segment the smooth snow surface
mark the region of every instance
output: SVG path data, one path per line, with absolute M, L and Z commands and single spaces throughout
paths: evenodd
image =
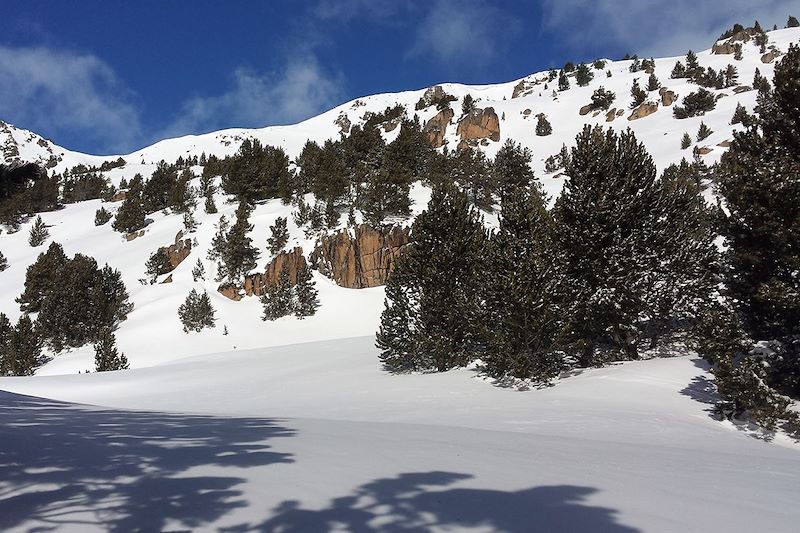
M 796 447 L 761 441 L 708 417 L 710 379 L 702 364 L 688 357 L 635 362 L 584 372 L 547 389 L 522 392 L 497 387 L 466 370 L 424 375 L 391 375 L 380 370 L 371 336 L 182 359 L 169 364 L 123 372 L 46 377 L 0 379 L 0 389 L 28 395 L 0 394 L 0 529 L 6 531 L 59 530 L 70 531 L 460 531 L 754 531 L 793 532 L 800 517 L 800 456 Z M 42 395 L 74 404 L 35 398 Z

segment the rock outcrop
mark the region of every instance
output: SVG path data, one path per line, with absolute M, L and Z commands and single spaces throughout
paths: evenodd
M 267 286 L 276 284 L 279 279 L 282 268 L 286 265 L 288 272 L 289 280 L 292 285 L 296 283 L 298 271 L 308 266 L 301 247 L 295 247 L 291 252 L 281 252 L 268 264 L 264 273 L 250 275 L 244 278 L 243 289 L 247 296 L 261 296 Z
M 457 134 L 461 137 L 461 142 L 466 142 L 475 141 L 483 139 L 489 139 L 493 141 L 499 141 L 500 137 L 500 128 L 499 119 L 495 111 L 491 106 L 484 109 L 478 109 L 470 113 L 460 120 L 457 130 Z
M 712 54 L 723 55 L 734 54 L 736 49 L 736 43 L 739 42 L 743 43 L 749 41 L 752 37 L 758 33 L 756 29 L 751 27 L 752 28 L 746 28 L 734 34 L 723 41 L 718 41 L 711 47 Z
M 594 108 L 591 103 L 586 105 L 582 106 L 579 111 L 579 115 L 584 116 L 590 113 Z
M 183 232 L 180 230 L 176 236 L 174 244 L 167 247 L 162 248 L 165 252 L 171 268 L 170 271 L 175 269 L 180 264 L 188 257 L 191 251 L 192 245 L 191 239 L 183 239 Z
M 675 92 L 664 87 L 659 90 L 659 94 L 661 98 L 661 102 L 663 106 L 667 107 L 673 104 L 677 99 L 677 95 Z
M 637 107 L 633 109 L 632 113 L 628 117 L 629 121 L 640 119 L 648 116 L 654 113 L 658 110 L 659 105 L 655 102 L 644 102 Z
M 334 122 L 339 128 L 341 134 L 345 135 L 349 133 L 351 126 L 351 122 L 348 117 L 346 113 L 342 111 Z
M 338 285 L 349 288 L 364 288 L 384 285 L 392 269 L 395 258 L 401 255 L 409 240 L 408 229 L 397 226 L 375 229 L 367 225 L 359 225 L 354 232 L 344 230 L 332 235 L 322 237 L 310 257 L 312 265 L 322 273 L 335 281 Z
M 606 122 L 613 122 L 617 117 L 617 109 L 615 108 L 611 108 L 606 114 Z
M 779 52 L 775 50 L 773 50 L 763 55 L 762 55 L 761 59 L 762 63 L 767 64 L 771 63 L 779 56 Z
M 438 148 L 444 145 L 444 140 L 447 128 L 454 115 L 454 112 L 450 107 L 442 110 L 429 120 L 424 126 L 423 131 L 426 133 L 431 144 L 434 148 Z
M 439 84 L 428 88 L 420 99 L 415 105 L 415 109 L 418 110 L 424 109 L 441 101 L 449 96 Z

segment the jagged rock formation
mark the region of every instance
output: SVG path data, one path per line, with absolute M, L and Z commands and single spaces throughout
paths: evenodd
M 711 50 L 713 54 L 721 55 L 734 54 L 735 52 L 737 41 L 742 43 L 750 41 L 751 38 L 758 33 L 754 28 L 750 27 L 736 33 L 724 41 L 720 41 L 714 44 Z
M 594 108 L 591 103 L 586 105 L 582 106 L 579 111 L 579 116 L 584 116 L 590 113 Z
M 354 232 L 344 230 L 332 235 L 322 237 L 310 257 L 312 265 L 322 273 L 335 281 L 338 285 L 349 288 L 362 288 L 373 287 L 385 284 L 387 278 L 393 267 L 394 259 L 402 254 L 409 239 L 408 229 L 397 226 L 375 229 L 367 225 L 359 225 Z
M 478 109 L 470 113 L 460 120 L 457 129 L 457 133 L 461 138 L 461 143 L 473 144 L 480 140 L 489 139 L 496 142 L 500 140 L 500 128 L 499 119 L 493 107 L 488 107 L 484 109 Z
M 276 255 L 268 264 L 264 272 L 252 274 L 245 276 L 241 287 L 231 284 L 219 285 L 218 292 L 231 300 L 238 301 L 242 299 L 242 290 L 246 296 L 260 296 L 264 293 L 267 286 L 276 284 L 279 278 L 282 269 L 286 264 L 291 285 L 296 283 L 298 271 L 302 268 L 307 267 L 307 263 L 301 247 L 296 247 L 289 252 L 283 251 Z
M 185 260 L 190 254 L 192 247 L 192 243 L 191 239 L 183 239 L 183 231 L 179 231 L 176 236 L 174 244 L 167 247 L 161 248 L 166 252 L 166 256 L 168 257 L 171 268 L 173 270 Z
M 334 122 L 340 129 L 340 133 L 345 135 L 349 133 L 351 126 L 351 122 L 345 112 L 341 112 L 337 118 Z
M 658 110 L 659 105 L 655 102 L 644 102 L 633 110 L 631 114 L 627 117 L 629 121 L 640 119 L 648 116 L 654 113 Z
M 611 108 L 606 114 L 606 122 L 613 122 L 617 117 L 617 109 L 615 108 Z
M 442 110 L 429 120 L 425 125 L 423 130 L 428 136 L 429 141 L 434 148 L 438 148 L 444 145 L 444 139 L 447 128 L 454 115 L 454 112 L 450 107 Z
M 773 50 L 763 55 L 761 58 L 762 63 L 767 64 L 771 63 L 779 56 L 779 52 L 775 50 Z
M 677 95 L 675 92 L 664 87 L 659 90 L 659 94 L 661 98 L 661 102 L 663 106 L 667 107 L 673 104 L 677 99 Z
M 415 106 L 415 110 L 421 110 L 431 106 L 449 96 L 440 85 L 436 85 L 427 89 Z

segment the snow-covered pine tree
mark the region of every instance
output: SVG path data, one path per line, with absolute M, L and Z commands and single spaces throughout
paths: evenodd
M 279 278 L 276 283 L 268 284 L 261 298 L 261 302 L 263 306 L 264 312 L 262 319 L 271 321 L 291 314 L 295 312 L 296 304 L 289 275 L 288 264 L 285 262 L 279 274 Z
M 95 216 L 94 222 L 95 226 L 100 226 L 106 224 L 113 216 L 110 211 L 106 210 L 103 206 L 96 211 Z
M 211 328 L 215 327 L 215 311 L 211 303 L 208 293 L 205 290 L 202 295 L 197 293 L 196 289 L 192 289 L 182 305 L 179 307 L 178 312 L 179 317 L 183 325 L 183 330 L 187 333 L 190 331 L 199 332 L 206 328 Z
M 634 79 L 631 89 L 631 93 L 632 101 L 629 107 L 633 109 L 639 106 L 646 100 L 647 96 L 647 92 L 642 89 L 639 84 L 638 79 Z
M 580 63 L 577 68 L 575 76 L 576 82 L 580 87 L 586 86 L 590 83 L 594 76 L 594 75 L 589 68 L 585 63 Z
M 416 295 L 414 289 L 404 278 L 405 266 L 403 256 L 395 259 L 394 267 L 385 285 L 385 299 L 379 329 L 376 335 L 376 347 L 380 349 L 379 358 L 386 368 L 395 372 L 402 372 L 420 370 L 419 362 L 415 354 L 415 333 L 412 329 L 412 312 L 415 308 L 416 302 Z
M 4 254 L 0 251 L 0 272 L 1 272 L 7 269 L 9 265 L 8 266 L 8 261 Z
M 31 228 L 28 241 L 31 247 L 37 247 L 44 243 L 49 236 L 49 232 L 46 225 L 41 218 L 41 216 L 37 216 L 32 227 Z
M 194 267 L 193 268 L 192 273 L 193 281 L 196 282 L 199 280 L 205 280 L 205 269 L 203 264 L 200 258 L 198 258 Z
M 288 241 L 289 237 L 287 226 L 287 218 L 283 217 L 277 217 L 274 224 L 270 228 L 271 236 L 267 239 L 269 247 L 270 253 L 274 255 L 281 251 L 284 248 Z
M 553 244 L 553 221 L 546 208 L 546 200 L 539 184 L 534 183 L 527 187 L 518 187 L 503 198 L 499 229 L 492 235 L 486 270 L 486 320 L 483 324 L 487 352 L 482 356 L 488 375 L 499 378 L 509 376 L 532 379 L 538 382 L 547 382 L 561 370 L 563 363 L 559 349 L 561 331 L 559 291 L 560 286 L 557 271 L 557 257 Z
M 298 269 L 296 283 L 294 290 L 296 297 L 295 316 L 301 319 L 308 316 L 313 316 L 319 306 L 318 296 L 318 292 L 315 285 L 310 268 L 305 264 Z
M 568 78 L 564 70 L 559 71 L 558 84 L 558 90 L 563 92 L 570 88 L 570 83 Z
M 651 92 L 657 90 L 661 88 L 661 84 L 657 76 L 653 72 L 648 79 L 647 91 Z
M 119 353 L 116 347 L 116 339 L 111 329 L 106 327 L 100 331 L 99 338 L 94 345 L 95 355 L 95 370 L 98 372 L 108 371 L 125 370 L 129 368 L 129 364 L 127 359 L 124 354 Z
M 552 127 L 546 116 L 542 113 L 537 116 L 537 123 L 536 127 L 535 132 L 537 136 L 547 136 L 552 134 Z

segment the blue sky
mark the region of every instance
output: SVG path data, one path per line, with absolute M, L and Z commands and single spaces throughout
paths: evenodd
M 490 83 L 510 80 L 563 63 L 605 57 L 617 58 L 627 52 L 658 56 L 680 55 L 690 48 L 707 49 L 718 34 L 735 22 L 750 24 L 756 18 L 766 27 L 776 23 L 782 27 L 790 13 L 800 16 L 798 0 L 602 0 L 336 0 L 117 1 L 85 0 L 79 2 L 29 0 L 5 3 L 0 21 L 0 119 L 37 132 L 68 148 L 93 153 L 126 153 L 165 137 L 210 131 L 227 127 L 253 127 L 296 122 L 348 100 L 369 94 L 425 87 L 438 82 Z

